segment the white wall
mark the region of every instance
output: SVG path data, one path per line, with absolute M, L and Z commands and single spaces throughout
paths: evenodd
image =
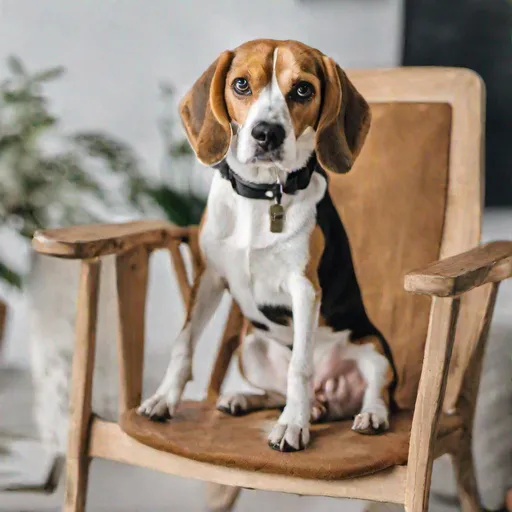
M 19 54 L 31 68 L 60 64 L 68 68 L 68 75 L 50 88 L 54 106 L 68 128 L 104 128 L 132 142 L 154 168 L 158 165 L 161 147 L 154 121 L 160 112 L 157 84 L 163 78 L 172 80 L 181 94 L 216 57 L 222 51 L 254 38 L 267 37 L 282 39 L 297 39 L 316 47 L 338 60 L 342 67 L 392 66 L 398 64 L 401 41 L 401 22 L 402 0 L 259 0 L 255 2 L 231 0 L 0 0 L 0 78 L 4 57 L 11 53 Z

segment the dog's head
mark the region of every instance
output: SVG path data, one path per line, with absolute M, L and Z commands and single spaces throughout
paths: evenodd
M 296 41 L 255 40 L 244 44 L 232 51 L 224 51 L 196 82 L 180 103 L 181 116 L 190 142 L 199 160 L 206 165 L 213 165 L 225 158 L 230 150 L 230 157 L 245 165 L 253 165 L 259 168 L 275 166 L 288 171 L 303 167 L 314 150 L 321 166 L 325 169 L 336 173 L 349 171 L 361 149 L 370 125 L 370 111 L 367 103 L 337 64 L 317 50 Z

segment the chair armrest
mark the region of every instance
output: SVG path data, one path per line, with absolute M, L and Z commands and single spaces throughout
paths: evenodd
M 124 252 L 136 246 L 145 245 L 155 248 L 167 246 L 169 240 L 176 239 L 185 241 L 189 238 L 191 227 L 177 227 L 165 221 L 159 220 L 143 220 L 133 222 L 114 224 L 101 224 L 77 226 L 36 232 L 32 241 L 32 248 L 39 253 L 69 259 L 87 259 Z
M 502 281 L 512 276 L 512 241 L 497 241 L 480 246 L 466 252 L 435 262 L 422 269 L 410 272 L 405 277 L 404 286 L 406 290 L 411 292 L 442 297 L 455 297 L 483 284 Z

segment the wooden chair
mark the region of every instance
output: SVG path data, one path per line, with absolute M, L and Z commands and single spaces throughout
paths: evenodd
M 82 260 L 72 386 L 65 512 L 84 511 L 89 461 L 95 456 L 220 484 L 209 488 L 212 505 L 228 508 L 239 487 L 404 504 L 408 512 L 419 512 L 427 509 L 433 459 L 448 452 L 454 463 L 463 511 L 479 511 L 471 453 L 472 422 L 483 352 L 500 281 L 512 275 L 512 242 L 497 242 L 479 247 L 483 196 L 483 161 L 484 92 L 482 82 L 474 73 L 461 69 L 399 69 L 349 72 L 350 78 L 372 106 L 373 122 L 368 140 L 354 169 L 346 175 L 331 176 L 330 189 L 350 238 L 358 278 L 369 315 L 389 341 L 399 376 L 394 398 L 401 411 L 392 416 L 390 432 L 381 436 L 362 436 L 350 431 L 350 421 L 316 426 L 312 430 L 312 445 L 303 452 L 282 455 L 267 448 L 265 429 L 277 416 L 277 411 L 261 411 L 247 417 L 233 418 L 216 411 L 214 406 L 230 361 L 238 345 L 244 322 L 236 304 L 231 310 L 210 379 L 206 402 L 185 402 L 178 416 L 167 424 L 154 423 L 133 413 L 141 398 L 144 322 L 149 257 L 155 249 L 169 249 L 184 301 L 189 299 L 190 287 L 179 245 L 189 246 L 194 269 L 198 261 L 197 228 L 178 228 L 159 221 L 145 221 L 119 225 L 77 227 L 36 233 L 33 248 L 47 255 Z M 120 424 L 102 421 L 91 414 L 91 393 L 101 256 L 117 255 L 117 298 L 119 302 Z

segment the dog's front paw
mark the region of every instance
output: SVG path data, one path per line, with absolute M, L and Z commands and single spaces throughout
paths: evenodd
M 373 409 L 365 410 L 358 414 L 355 418 L 353 423 L 352 430 L 359 432 L 357 433 L 372 435 L 381 433 L 389 429 L 388 412 L 385 406 L 378 406 Z
M 146 416 L 153 421 L 165 421 L 172 418 L 175 412 L 177 404 L 169 400 L 168 396 L 156 393 L 153 396 L 147 399 L 141 404 L 136 412 L 140 415 Z
M 191 380 L 192 376 L 190 363 L 177 365 L 172 359 L 167 373 L 159 387 L 154 395 L 142 402 L 137 410 L 137 414 L 145 416 L 154 421 L 164 421 L 173 417 L 183 394 L 187 382 Z
M 309 443 L 310 439 L 310 432 L 311 404 L 307 401 L 297 401 L 287 403 L 276 425 L 275 425 L 268 438 L 268 443 L 271 448 L 283 452 L 287 452 L 303 450 Z
M 268 443 L 271 448 L 283 452 L 290 452 L 302 450 L 308 445 L 310 438 L 310 432 L 308 427 L 302 427 L 298 425 L 290 424 L 284 424 L 276 423 L 268 438 Z
M 217 409 L 223 412 L 234 416 L 238 416 L 246 414 L 249 412 L 249 402 L 247 398 L 244 394 L 240 393 L 234 393 L 236 394 L 222 396 L 219 398 L 216 405 Z
M 174 415 L 181 398 L 185 384 L 184 382 L 180 386 L 170 385 L 164 381 L 164 382 L 153 396 L 144 401 L 137 410 L 138 414 L 146 416 L 153 421 L 165 421 L 172 418 Z

